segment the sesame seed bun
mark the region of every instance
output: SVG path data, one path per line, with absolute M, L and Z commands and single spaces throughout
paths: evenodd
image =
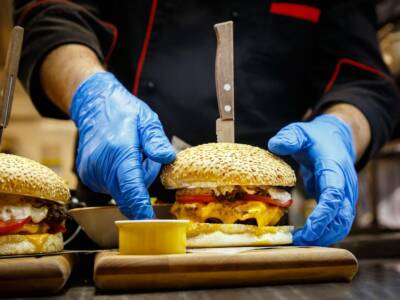
M 64 180 L 53 171 L 37 162 L 23 157 L 8 154 L 0 153 L 0 193 L 7 194 L 20 195 L 38 198 L 57 202 L 61 204 L 66 204 L 70 197 L 69 189 Z
M 189 148 L 179 153 L 175 161 L 164 168 L 161 176 L 161 180 L 164 186 L 168 189 L 198 188 L 238 185 L 243 186 L 283 186 L 290 187 L 295 185 L 296 179 L 294 171 L 288 164 L 278 157 L 266 150 L 256 147 L 248 145 L 233 143 L 209 143 Z
M 0 255 L 9 255 L 26 254 L 37 253 L 54 252 L 63 250 L 63 237 L 61 233 L 55 234 L 37 234 L 23 235 L 17 234 L 0 236 Z
M 187 232 L 187 246 L 191 248 L 222 247 L 256 246 L 279 245 L 292 244 L 292 236 L 293 226 L 269 226 L 259 227 L 250 225 L 234 224 L 220 224 L 198 223 L 190 223 Z

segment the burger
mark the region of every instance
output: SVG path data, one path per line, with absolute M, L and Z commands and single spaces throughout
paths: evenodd
M 63 249 L 63 238 L 62 234 L 65 230 L 64 224 L 66 217 L 65 205 L 70 197 L 69 189 L 65 182 L 58 175 L 48 168 L 36 162 L 26 158 L 8 154 L 0 153 L 0 255 L 8 255 L 36 253 L 59 251 Z
M 176 189 L 175 200 L 170 212 L 179 219 L 186 219 L 191 221 L 187 233 L 187 239 L 188 247 L 213 247 L 236 246 L 273 245 L 292 244 L 292 226 L 278 226 L 281 219 L 285 214 L 292 203 L 290 189 L 296 184 L 296 178 L 293 169 L 280 158 L 263 149 L 248 145 L 232 143 L 211 143 L 189 148 L 179 153 L 175 161 L 164 168 L 160 178 L 166 189 Z

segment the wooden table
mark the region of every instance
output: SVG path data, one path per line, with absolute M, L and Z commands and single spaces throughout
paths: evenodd
M 39 299 L 51 299 L 55 300 L 70 299 L 99 299 L 104 300 L 111 299 L 115 300 L 130 299 L 144 299 L 167 300 L 183 299 L 198 300 L 225 300 L 248 299 L 252 300 L 271 299 L 300 299 L 304 300 L 313 299 L 341 299 L 345 300 L 350 299 L 385 299 L 383 300 L 399 299 L 400 291 L 400 259 L 389 260 L 381 259 L 376 260 L 361 260 L 359 272 L 351 283 L 298 284 L 271 286 L 240 288 L 210 289 L 173 291 L 167 291 L 139 293 L 103 293 L 96 290 L 90 278 L 91 274 L 87 273 L 86 278 L 82 278 L 82 274 L 83 270 L 73 276 L 73 280 L 69 282 L 62 292 L 58 295 L 50 297 L 42 297 Z M 20 299 L 30 299 L 28 298 L 17 298 Z

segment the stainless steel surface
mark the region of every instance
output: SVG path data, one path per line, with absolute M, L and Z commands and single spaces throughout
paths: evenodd
M 22 27 L 17 26 L 12 29 L 11 37 L 8 50 L 7 52 L 5 68 L 5 75 L 3 84 L 1 89 L 2 93 L 0 100 L 0 143 L 2 138 L 3 128 L 7 127 L 9 121 L 11 110 L 15 87 L 17 81 L 18 69 L 22 46 L 24 30 Z
M 353 299 L 361 300 L 370 299 L 384 299 L 386 300 L 399 299 L 400 291 L 400 259 L 394 260 L 381 260 L 360 260 L 360 272 L 351 283 L 306 284 L 256 287 L 205 290 L 177 291 L 166 291 L 154 293 L 131 293 L 117 294 L 103 293 L 95 289 L 91 283 L 78 282 L 73 279 L 60 295 L 50 297 L 30 298 L 33 299 L 52 299 L 56 300 L 67 299 L 114 299 L 118 300 L 129 299 L 144 299 L 167 300 L 171 299 L 210 300 L 220 300 L 227 299 L 231 300 L 242 299 L 260 300 L 263 299 L 299 299 L 306 300 L 325 299 L 329 300 L 338 299 L 344 300 Z M 20 299 L 30 299 L 28 298 L 17 298 Z

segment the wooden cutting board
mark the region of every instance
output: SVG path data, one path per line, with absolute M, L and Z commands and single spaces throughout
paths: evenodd
M 313 247 L 306 248 L 296 247 L 282 247 L 278 248 L 261 249 L 238 253 L 191 253 L 179 255 L 162 255 L 146 256 L 132 255 L 126 256 L 120 255 L 116 252 L 104 252 L 96 255 L 94 270 L 94 277 L 97 288 L 107 290 L 144 290 L 167 289 L 223 287 L 232 286 L 245 286 L 292 283 L 339 281 L 351 281 L 358 269 L 357 261 L 353 254 L 345 249 Z
M 56 255 L 37 257 L 5 258 L 0 260 L 0 287 L 1 295 L 12 295 L 14 296 L 24 294 L 46 294 L 55 293 L 62 289 L 69 277 L 71 273 L 73 266 L 77 259 L 76 254 L 65 254 L 61 255 Z

